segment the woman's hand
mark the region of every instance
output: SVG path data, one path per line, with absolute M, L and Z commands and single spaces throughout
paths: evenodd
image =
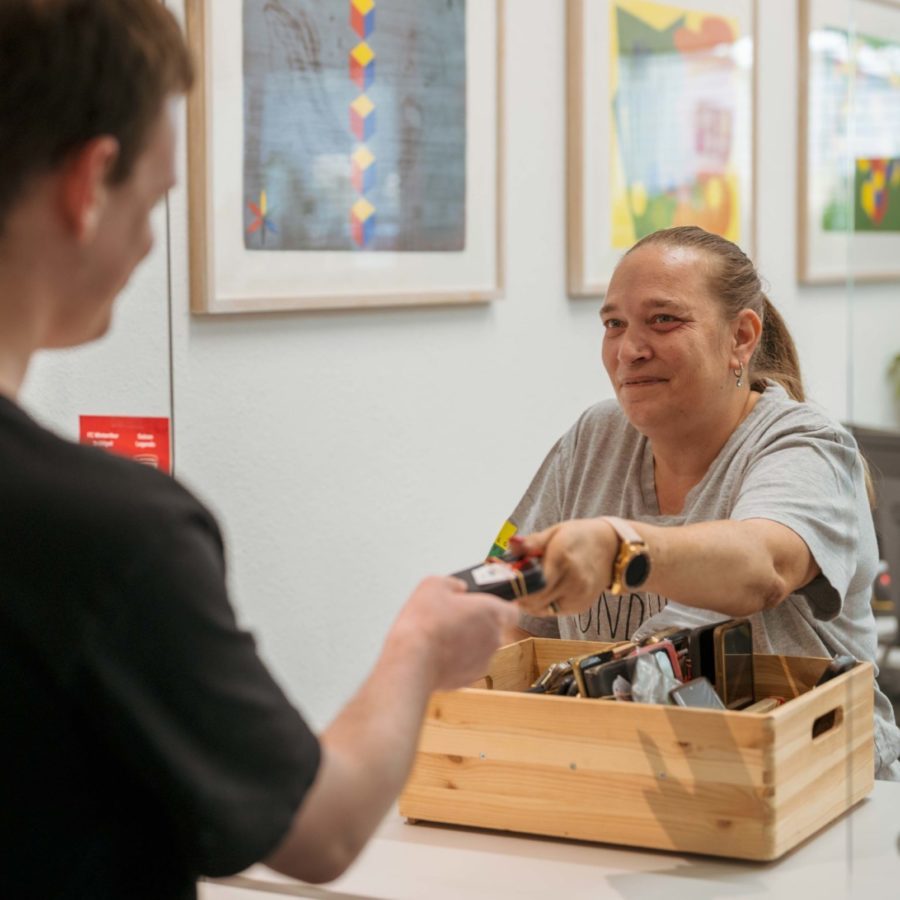
M 573 519 L 524 537 L 515 536 L 511 538 L 510 548 L 515 554 L 541 556 L 547 585 L 543 590 L 518 600 L 520 608 L 531 615 L 567 615 L 576 614 L 590 608 L 610 583 L 613 566 L 619 543 L 617 535 L 611 525 L 602 519 Z

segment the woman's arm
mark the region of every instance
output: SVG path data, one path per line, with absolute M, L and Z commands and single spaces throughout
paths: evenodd
M 663 528 L 635 521 L 630 523 L 648 545 L 652 571 L 641 589 L 696 607 L 710 609 L 732 616 L 745 616 L 775 606 L 817 576 L 820 571 L 805 542 L 790 528 L 770 520 L 760 518 L 738 521 L 726 520 Z M 553 601 L 562 614 L 572 614 L 588 609 L 609 585 L 620 540 L 610 524 L 602 518 L 567 521 L 514 542 L 518 550 L 543 555 L 547 588 L 520 601 L 520 606 L 532 615 L 552 614 L 547 605 Z

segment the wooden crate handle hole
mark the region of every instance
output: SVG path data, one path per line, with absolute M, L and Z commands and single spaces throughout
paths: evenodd
M 839 728 L 843 721 L 843 707 L 837 707 L 815 719 L 812 726 L 812 739 L 815 740 L 830 732 Z

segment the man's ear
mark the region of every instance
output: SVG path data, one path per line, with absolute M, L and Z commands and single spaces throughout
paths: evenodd
M 87 243 L 92 239 L 98 227 L 108 193 L 107 179 L 118 157 L 119 145 L 117 140 L 110 136 L 100 136 L 89 141 L 70 154 L 61 172 L 60 189 L 60 198 L 63 216 L 79 243 Z
M 752 310 L 746 308 L 740 311 L 734 322 L 734 329 L 733 333 L 734 339 L 733 351 L 735 362 L 734 367 L 736 368 L 740 365 L 746 365 L 752 356 L 760 340 L 762 328 L 762 323 L 758 314 Z

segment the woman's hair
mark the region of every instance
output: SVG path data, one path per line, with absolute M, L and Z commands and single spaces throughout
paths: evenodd
M 720 302 L 725 320 L 732 320 L 744 309 L 752 309 L 762 320 L 762 331 L 759 343 L 748 365 L 748 378 L 753 388 L 763 391 L 765 378 L 779 382 L 791 397 L 802 402 L 805 396 L 795 344 L 783 319 L 764 293 L 761 281 L 754 265 L 742 250 L 731 241 L 696 226 L 679 226 L 651 233 L 636 243 L 627 253 L 648 245 L 653 245 L 673 248 L 690 248 L 704 252 L 710 264 L 709 277 L 710 293 Z

